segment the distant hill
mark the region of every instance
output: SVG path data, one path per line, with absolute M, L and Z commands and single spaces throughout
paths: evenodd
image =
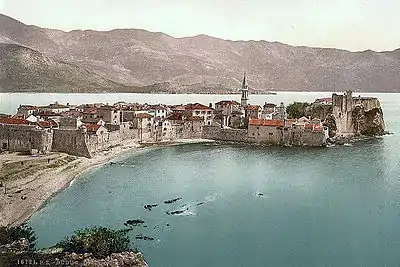
M 96 74 L 89 72 L 85 69 L 70 63 L 63 62 L 52 59 L 40 53 L 29 48 L 14 44 L 0 44 L 0 92 L 27 92 L 31 91 L 40 92 L 77 92 L 84 91 L 88 92 L 93 91 L 109 91 L 116 90 L 122 86 L 109 80 L 103 78 Z
M 295 47 L 276 42 L 258 41 L 228 41 L 204 35 L 181 38 L 175 38 L 165 34 L 133 29 L 123 29 L 108 31 L 83 31 L 77 30 L 66 32 L 26 25 L 5 15 L 0 15 L 0 42 L 25 46 L 42 53 L 43 57 L 50 58 L 63 66 L 75 66 L 80 74 L 86 70 L 90 77 L 77 79 L 92 88 L 103 87 L 97 90 L 131 90 L 159 92 L 209 92 L 217 93 L 238 91 L 244 70 L 248 72 L 250 89 L 261 91 L 285 90 L 296 91 L 340 91 L 349 89 L 368 92 L 400 92 L 400 50 L 388 52 L 375 52 L 371 51 L 353 52 L 336 49 L 301 47 Z M 54 84 L 63 84 L 61 80 L 53 81 L 54 76 L 49 73 L 46 77 L 44 69 L 41 73 L 46 79 L 36 81 L 37 88 L 44 86 L 48 89 Z M 1 86 L 13 91 L 20 89 L 11 81 L 5 86 L 2 77 Z M 80 91 L 77 81 L 74 86 L 68 85 L 65 89 L 71 88 L 75 91 Z M 4 64 L 2 59 L 0 67 L 0 73 L 4 73 Z M 104 79 L 100 79 L 91 73 L 95 73 Z M 18 78 L 19 73 L 15 73 L 13 78 Z M 122 84 L 128 87 L 117 87 Z

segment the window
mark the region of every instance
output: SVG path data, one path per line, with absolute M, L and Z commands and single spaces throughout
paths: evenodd
M 7 149 L 7 143 L 3 143 L 2 145 L 2 149 L 5 150 Z
M 165 131 L 167 131 L 167 128 L 162 129 Z
M 255 134 L 256 133 L 252 133 L 253 137 Z
M 258 136 L 260 136 L 260 133 L 258 133 Z
M 274 133 L 269 133 L 270 136 L 274 135 L 272 134 Z
M 259 129 L 258 125 L 257 128 L 258 129 Z

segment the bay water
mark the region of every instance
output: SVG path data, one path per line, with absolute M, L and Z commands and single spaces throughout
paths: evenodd
M 80 228 L 97 225 L 115 228 L 125 228 L 123 222 L 132 219 L 142 219 L 146 224 L 134 228 L 130 235 L 133 245 L 143 252 L 146 259 L 151 267 L 244 266 L 400 266 L 400 155 L 399 151 L 400 113 L 400 94 L 372 94 L 381 100 L 387 130 L 394 134 L 375 139 L 327 148 L 281 148 L 245 146 L 217 143 L 193 144 L 145 149 L 121 158 L 113 165 L 109 164 L 80 176 L 68 189 L 55 196 L 44 208 L 33 215 L 29 221 L 38 236 L 38 247 L 48 247 Z M 108 97 L 109 103 L 121 99 L 176 104 L 188 102 L 200 102 L 205 104 L 231 98 L 238 100 L 237 96 L 191 95 L 174 95 L 156 96 L 137 95 L 127 99 L 121 96 Z M 250 96 L 253 103 L 273 102 L 312 101 L 317 97 L 330 96 L 325 93 L 279 93 L 275 96 Z M 1 113 L 15 108 L 13 97 L 1 95 Z M 96 102 L 94 95 L 80 95 L 80 102 Z M 137 233 L 152 237 L 153 241 L 135 240 Z M 68 100 L 56 94 L 46 102 Z M 183 198 L 171 204 L 163 204 L 166 199 Z M 180 215 L 167 215 L 167 211 L 183 210 Z M 143 208 L 146 204 L 159 204 L 150 211 Z M 72 103 L 78 102 L 78 97 L 71 96 L 67 99 Z M 19 96 L 26 103 L 30 99 Z

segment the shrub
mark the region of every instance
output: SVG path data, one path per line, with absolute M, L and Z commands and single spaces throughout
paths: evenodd
M 25 238 L 29 243 L 29 250 L 33 251 L 35 249 L 36 243 L 37 238 L 32 228 L 25 223 L 24 223 L 20 225 L 20 226 L 7 228 L 5 227 L 0 227 L 0 245 L 10 244 L 23 238 Z
M 95 227 L 91 228 L 86 228 L 82 230 L 75 231 L 75 233 L 70 237 L 68 237 L 58 243 L 56 247 L 62 248 L 66 252 L 74 252 L 79 254 L 86 253 L 92 253 L 94 257 L 99 258 L 104 258 L 114 253 L 118 253 L 130 250 L 130 241 L 127 234 L 131 229 L 117 230 L 112 230 L 107 228 L 101 227 Z
M 299 102 L 295 102 L 287 106 L 286 111 L 288 115 L 289 118 L 294 119 L 299 118 L 305 116 L 307 107 L 311 104 L 307 103 Z

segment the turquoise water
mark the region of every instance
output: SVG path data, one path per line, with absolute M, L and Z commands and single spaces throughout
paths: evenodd
M 253 267 L 262 266 L 398 266 L 400 261 L 400 155 L 398 151 L 400 124 L 399 117 L 400 113 L 399 96 L 382 101 L 387 128 L 395 134 L 378 139 L 355 143 L 350 146 L 337 146 L 330 148 L 305 149 L 295 148 L 262 148 L 214 143 L 176 146 L 145 150 L 123 159 L 118 164 L 105 166 L 84 175 L 69 188 L 52 199 L 45 208 L 33 215 L 29 223 L 37 233 L 39 247 L 50 246 L 76 229 L 97 224 L 121 229 L 126 219 L 145 219 L 147 227 L 138 227 L 131 237 L 138 233 L 153 237 L 154 241 L 131 240 L 144 254 L 151 267 L 249 266 Z M 166 211 L 180 209 L 184 204 L 189 209 L 180 215 L 167 215 Z M 180 201 L 167 205 L 163 201 L 182 196 Z M 142 207 L 147 204 L 160 204 L 149 212 Z M 196 207 L 199 202 L 205 203 Z

